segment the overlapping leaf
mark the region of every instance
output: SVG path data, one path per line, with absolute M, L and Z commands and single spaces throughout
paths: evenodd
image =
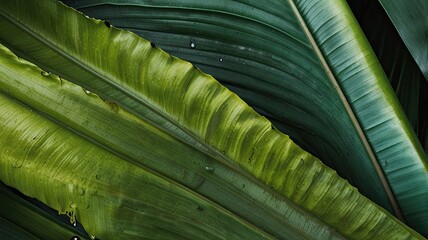
M 413 59 L 384 10 L 378 1 L 357 1 L 347 0 L 354 14 L 377 56 L 395 92 L 414 130 L 423 146 L 426 146 L 426 130 L 428 122 L 428 112 L 426 111 L 428 100 L 428 83 L 424 78 L 416 63 Z M 423 147 L 427 151 L 427 147 Z
M 275 213 L 280 216 L 304 216 L 277 219 L 288 223 L 289 227 L 275 230 L 287 236 L 304 236 L 311 234 L 328 238 L 336 235 L 321 225 L 323 221 L 351 238 L 419 238 L 420 236 L 393 218 L 387 212 L 373 204 L 318 160 L 295 145 L 284 135 L 271 128 L 271 124 L 209 76 L 205 75 L 187 63 L 172 57 L 135 35 L 106 26 L 102 22 L 87 19 L 62 5 L 54 2 L 2 1 L 1 26 L 3 30 L 14 30 L 14 35 L 1 35 L 0 41 L 10 44 L 12 49 L 49 70 L 54 70 L 104 97 L 104 102 L 94 94 L 19 59 L 2 47 L 1 112 L 3 137 L 0 143 L 5 150 L 1 158 L 2 180 L 30 195 L 35 196 L 62 212 L 67 212 L 73 221 L 76 216 L 90 233 L 105 238 L 151 236 L 168 238 L 173 236 L 225 238 L 271 237 L 268 233 L 241 218 L 246 212 L 229 213 L 233 208 L 227 210 L 204 197 L 214 198 L 215 194 L 201 191 L 211 182 L 222 181 L 221 172 L 232 172 L 224 185 L 212 185 L 217 192 L 225 187 L 231 192 L 238 192 L 236 185 L 241 189 L 247 189 L 256 206 L 261 203 L 267 212 L 275 199 L 256 199 L 264 196 L 273 197 L 270 188 L 289 200 L 281 198 Z M 181 180 L 177 180 L 177 169 L 166 163 L 183 164 L 179 171 Z M 250 173 L 271 188 L 265 187 L 240 168 Z M 135 114 L 122 110 L 112 99 Z M 35 16 L 33 9 L 45 9 Z M 305 210 L 298 210 L 290 200 Z M 319 228 L 307 228 L 308 223 Z M 237 195 L 245 195 L 245 191 L 241 190 Z M 314 218 L 312 214 L 320 218 L 321 222 Z
M 33 239 L 71 239 L 74 237 L 81 239 L 85 239 L 85 234 L 80 231 L 82 229 L 75 228 L 70 224 L 59 220 L 47 212 L 38 207 L 9 189 L 2 183 L 0 183 L 0 200 L 1 204 L 0 211 L 0 218 L 2 222 L 0 226 L 0 236 L 4 239 L 14 239 L 18 240 Z M 56 212 L 55 215 L 59 215 Z
M 425 207 L 428 200 L 428 179 L 425 155 L 407 120 L 383 71 L 345 1 L 289 1 L 281 2 L 219 1 L 214 2 L 192 1 L 122 1 L 84 0 L 86 1 L 64 1 L 91 16 L 107 20 L 113 25 L 131 30 L 152 41 L 173 54 L 190 61 L 203 70 L 213 75 L 262 114 L 268 117 L 276 127 L 288 134 L 306 149 L 318 156 L 344 176 L 363 193 L 390 211 L 399 214 L 402 209 L 406 222 L 427 235 L 428 211 Z

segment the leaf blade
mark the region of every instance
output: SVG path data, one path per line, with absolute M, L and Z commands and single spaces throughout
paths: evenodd
M 330 86 L 326 74 L 330 71 L 321 65 L 312 52 L 310 43 L 299 28 L 299 23 L 285 3 L 276 2 L 269 4 L 242 2 L 233 2 L 219 10 L 215 4 L 190 1 L 181 1 L 172 5 L 166 2 L 145 2 L 138 4 L 133 1 L 117 1 L 113 3 L 102 1 L 73 1 L 72 5 L 81 7 L 87 14 L 108 20 L 115 25 L 133 30 L 151 37 L 154 42 L 196 64 L 213 75 L 235 91 L 252 106 L 271 117 L 278 128 L 288 133 L 295 133 L 292 137 L 305 147 L 322 158 L 326 164 L 336 169 L 367 196 L 392 212 L 392 208 L 383 188 L 389 188 L 389 184 L 396 184 L 400 174 L 392 174 L 391 163 L 398 169 L 407 164 L 407 169 L 415 168 L 416 180 L 421 187 L 418 203 L 426 202 L 428 196 L 426 187 L 427 175 L 426 158 L 403 113 L 373 53 L 344 1 L 329 2 L 289 1 L 291 5 L 295 2 L 307 24 L 329 65 L 351 104 L 358 119 L 357 128 L 362 128 L 370 143 L 366 144 L 361 133 L 358 140 L 353 139 L 357 133 L 346 112 L 340 105 L 344 102 L 332 94 L 336 85 Z M 412 219 L 416 215 L 425 216 L 415 209 L 420 204 L 412 204 L 412 197 L 406 197 L 403 189 L 399 184 L 391 187 L 408 219 L 423 232 L 425 230 L 423 221 Z M 411 185 L 413 173 L 403 170 L 403 174 L 408 176 L 406 181 Z M 371 161 L 366 149 L 373 150 L 377 162 Z M 388 185 L 380 182 L 384 171 L 387 175 Z M 406 155 L 393 155 L 402 147 L 406 150 Z M 294 53 L 303 56 L 300 62 L 291 57 Z M 388 126 L 394 129 L 389 136 L 384 131 Z M 400 158 L 406 158 L 409 163 L 400 163 Z M 376 119 L 383 119 L 384 123 L 379 125 Z M 328 160 L 329 156 L 335 156 L 335 161 Z M 395 144 L 403 139 L 404 145 Z M 303 93 L 298 88 L 306 89 Z M 392 146 L 386 149 L 385 144 Z M 191 47 L 193 41 L 196 47 Z M 384 95 L 377 94 L 385 91 Z M 377 137 L 385 134 L 384 138 Z M 396 156 L 390 161 L 391 156 Z
M 178 93 L 175 95 L 162 94 L 165 88 L 159 89 L 159 85 L 165 84 L 169 85 L 172 78 L 168 77 L 162 77 L 162 73 L 168 75 L 174 68 L 165 64 L 169 56 L 158 50 L 151 48 L 147 42 L 142 41 L 139 51 L 150 49 L 152 56 L 147 60 L 159 61 L 153 64 L 161 63 L 158 71 L 152 71 L 153 77 L 159 81 L 153 82 L 146 79 L 139 79 L 143 83 L 152 84 L 150 90 L 159 91 L 157 94 L 150 92 L 155 100 L 166 96 L 170 98 L 166 105 L 161 105 L 163 110 L 168 108 L 168 104 L 172 105 L 180 100 L 183 96 L 189 98 L 192 105 L 189 104 L 185 110 L 191 110 L 198 109 L 202 111 L 206 108 L 210 110 L 214 109 L 217 110 L 209 113 L 199 112 L 204 117 L 210 120 L 196 119 L 190 117 L 191 111 L 183 111 L 183 119 L 177 116 L 174 117 L 184 122 L 183 125 L 196 132 L 209 130 L 205 135 L 211 138 L 206 140 L 219 151 L 224 150 L 229 159 L 233 160 L 243 168 L 248 170 L 271 187 L 295 202 L 331 224 L 338 227 L 342 233 L 351 235 L 357 237 L 370 237 L 374 235 L 387 238 L 389 236 L 415 237 L 420 238 L 418 234 L 409 229 L 403 224 L 394 219 L 391 215 L 362 196 L 358 194 L 357 190 L 349 185 L 346 181 L 337 177 L 334 171 L 323 166 L 320 161 L 306 153 L 292 143 L 288 138 L 277 131 L 270 128 L 270 123 L 265 119 L 258 115 L 237 97 L 226 90 L 208 76 L 198 73 L 197 72 L 198 80 L 205 77 L 205 81 L 196 81 L 189 85 L 189 89 L 182 95 Z M 181 194 L 191 199 L 193 203 L 202 201 L 200 197 L 194 197 L 198 194 L 193 194 L 184 187 L 169 182 L 165 180 L 160 180 L 156 174 L 146 176 L 142 171 L 151 171 L 133 167 L 128 162 L 119 160 L 110 161 L 112 159 L 118 159 L 119 157 L 97 146 L 87 143 L 81 149 L 73 147 L 64 147 L 65 150 L 74 152 L 63 161 L 70 160 L 70 165 L 61 169 L 65 171 L 67 167 L 74 169 L 77 161 L 71 161 L 75 155 L 84 159 L 83 153 L 93 151 L 92 155 L 98 160 L 93 163 L 83 166 L 86 168 L 85 172 L 91 172 L 84 177 L 89 179 L 88 184 L 101 179 L 103 184 L 107 184 L 110 180 L 96 174 L 93 170 L 98 168 L 92 164 L 102 163 L 105 168 L 104 172 L 100 170 L 102 175 L 107 175 L 118 176 L 113 170 L 118 167 L 116 163 L 119 161 L 124 168 L 131 173 L 135 173 L 135 176 L 139 176 L 138 180 L 143 182 L 148 181 L 154 184 L 144 185 L 150 188 L 154 192 L 163 192 L 155 186 L 168 186 L 167 189 L 172 189 L 175 193 L 168 194 L 168 200 L 172 200 L 173 196 Z M 3 118 L 7 118 L 11 121 L 0 121 L 0 123 L 8 125 L 3 128 L 9 130 L 10 139 L 14 139 L 20 137 L 13 132 L 17 129 L 25 131 L 29 129 L 32 135 L 33 131 L 27 126 L 31 126 L 41 131 L 45 130 L 44 126 L 58 130 L 48 134 L 58 136 L 49 141 L 59 142 L 59 139 L 65 139 L 70 141 L 69 145 L 74 146 L 83 140 L 79 136 L 71 134 L 65 129 L 48 121 L 42 121 L 43 118 L 27 110 L 25 111 L 16 104 L 12 103 L 8 97 L 2 97 L 4 101 L 1 110 L 10 109 L 16 109 L 17 119 L 26 120 L 25 116 L 30 116 L 36 120 L 27 122 L 21 127 L 15 127 L 14 116 L 10 114 L 4 114 L 0 115 Z M 147 201 L 155 206 L 160 207 L 159 204 L 171 204 L 170 202 L 161 201 L 153 196 L 149 195 L 139 195 L 144 193 L 122 186 L 132 186 L 136 183 L 123 180 L 119 182 L 120 178 L 112 177 L 113 185 L 111 186 L 116 194 L 126 190 L 125 195 L 130 194 L 132 197 L 135 194 L 142 198 L 147 197 Z M 51 4 L 60 9 L 59 13 L 63 15 L 67 10 L 70 15 L 79 16 L 75 12 L 68 10 L 57 2 L 32 2 L 32 4 Z M 68 199 L 62 199 L 62 205 L 51 201 L 51 204 L 56 206 L 62 211 L 71 211 L 74 209 Z M 198 229 L 202 228 L 204 229 L 208 226 L 197 226 L 192 225 L 192 227 L 180 230 L 176 227 L 169 230 L 178 233 L 187 230 L 192 231 L 195 236 L 201 236 Z M 28 156 L 33 157 L 41 156 L 53 153 L 52 148 L 59 149 L 57 145 L 53 144 L 50 147 L 40 148 L 40 155 L 34 154 Z M 21 159 L 23 152 L 15 152 L 1 163 L 10 167 L 14 158 Z M 102 226 L 98 226 L 86 219 L 87 222 L 82 221 L 83 225 L 88 225 L 91 233 L 95 233 L 102 232 Z M 32 146 L 33 136 L 28 133 L 20 135 L 24 141 L 20 144 L 25 144 L 26 148 Z M 361 222 L 359 217 L 369 218 L 376 211 L 376 218 L 371 219 L 370 227 L 361 227 L 368 222 Z M 378 223 L 385 228 L 395 229 L 393 231 L 377 232 L 370 231 L 370 228 L 376 228 Z M 232 219 L 238 219 L 219 207 L 206 208 L 219 213 L 224 213 Z M 69 196 L 70 192 L 68 185 L 59 190 L 63 192 L 58 195 L 62 198 Z M 224 99 L 217 99 L 217 102 L 209 98 L 207 102 L 206 96 L 211 96 L 213 93 L 222 94 Z M 5 66 L 9 63 L 6 59 L 1 66 L 3 71 L 7 73 L 16 69 L 13 67 L 9 68 Z M 125 36 L 117 42 L 128 38 L 136 38 L 133 34 L 117 31 Z M 168 224 L 171 222 L 164 216 L 159 216 L 160 224 Z M 67 172 L 65 179 L 61 184 L 65 184 L 70 178 L 75 177 L 73 173 Z M 39 71 L 33 71 L 32 76 L 40 78 L 44 76 Z M 235 135 L 235 139 L 222 138 L 223 134 Z M 7 182 L 19 181 L 17 176 L 9 177 Z M 120 200 L 119 194 L 112 201 L 115 207 Z M 189 209 L 194 205 L 183 200 L 183 204 Z M 107 194 L 102 185 L 98 190 L 100 194 Z M 175 217 L 187 215 L 183 212 L 173 214 Z M 103 211 L 96 211 L 96 214 L 90 214 L 89 209 L 86 214 L 91 215 L 102 214 Z M 93 28 L 100 27 L 105 27 L 101 24 L 97 25 L 92 21 Z M 249 141 L 254 148 L 238 146 L 248 144 Z M 243 224 L 244 228 L 249 230 L 254 229 L 249 225 Z M 91 201 L 97 201 L 93 204 L 97 205 L 98 197 L 93 197 Z M 23 7 L 27 7 L 27 10 L 32 9 L 26 2 Z M 179 78 L 181 82 L 176 84 L 186 82 L 186 78 Z M 343 218 L 348 219 L 346 224 L 341 223 Z M 361 204 L 344 204 L 348 201 Z M 23 76 L 17 75 L 14 80 L 18 80 Z M 178 71 L 179 74 L 186 75 L 185 71 Z M 225 236 L 221 234 L 212 234 L 213 237 L 218 236 Z M 337 189 L 345 190 L 338 195 Z M 357 213 L 354 209 L 361 208 L 361 212 Z M 235 127 L 232 123 L 237 122 L 242 124 L 234 124 L 241 127 Z M 238 145 L 231 145 L 230 142 L 238 142 Z M 323 179 L 326 181 L 315 182 L 319 178 Z M 261 149 L 259 153 L 255 154 L 255 149 Z M 103 160 L 99 159 L 103 156 L 110 160 Z M 194 212 L 191 212 L 190 216 L 197 216 Z M 233 221 L 240 226 L 241 221 Z M 58 161 L 63 157 L 57 154 Z M 212 221 L 208 215 L 207 223 Z M 178 60 L 174 60 L 178 64 L 183 63 Z M 247 159 L 253 156 L 251 163 Z M 76 194 L 74 186 L 71 192 Z M 38 193 L 42 193 L 44 189 L 39 189 Z M 156 213 L 147 214 L 156 217 Z M 215 204 L 207 201 L 204 206 L 209 203 L 213 205 Z M 236 225 L 229 226 L 234 230 Z M 156 224 L 152 222 L 147 221 L 148 224 Z M 1 145 L 9 146 L 6 142 Z M 61 137 L 64 133 L 68 137 Z M 276 171 L 276 169 L 283 169 L 283 171 Z M 95 53 L 101 50 L 96 48 Z M 32 124 L 37 121 L 41 124 Z M 32 188 L 27 191 L 36 191 Z M 115 212 L 113 207 L 110 213 Z M 91 20 L 78 20 L 90 22 Z M 25 72 L 27 68 L 20 69 Z M 155 234 L 147 227 L 149 232 Z M 15 90 L 8 93 L 14 94 Z M 222 164 L 228 159 L 223 159 Z M 90 48 L 84 49 L 90 52 Z M 79 96 L 84 94 L 82 90 Z M 228 164 L 229 168 L 234 164 Z M 49 200 L 55 200 L 54 196 Z M 144 204 L 137 201 L 136 204 Z M 110 218 L 104 218 L 109 222 Z M 165 234 L 171 233 L 167 230 Z M 208 124 L 208 128 L 203 127 Z M 8 171 L 8 173 L 13 173 L 13 171 Z M 245 234 L 241 230 L 240 234 Z M 105 70 L 108 74 L 109 69 Z M 308 189 L 315 190 L 310 192 Z M 57 11 L 48 11 L 54 13 Z M 0 176 L 6 176 L 5 173 Z M 52 194 L 52 188 L 49 188 Z M 83 210 L 81 214 L 86 213 Z M 213 231 L 222 231 L 216 229 Z M 219 105 L 214 108 L 215 104 Z M 256 167 L 252 166 L 257 163 Z M 266 169 L 262 168 L 267 165 Z M 86 101 L 90 97 L 86 97 Z M 25 184 L 27 188 L 29 184 Z M 121 232 L 119 227 L 118 232 Z M 113 231 L 112 234 L 117 234 Z M 208 90 L 203 91 L 204 88 Z

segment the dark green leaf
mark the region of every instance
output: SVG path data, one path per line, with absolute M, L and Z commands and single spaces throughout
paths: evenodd
M 203 70 L 213 75 L 261 113 L 270 118 L 276 127 L 288 134 L 299 143 L 345 177 L 364 194 L 390 211 L 398 213 L 402 210 L 406 219 L 411 226 L 427 234 L 428 210 L 424 208 L 428 199 L 428 183 L 426 157 L 403 112 L 394 92 L 358 24 L 344 1 L 294 1 L 265 3 L 244 1 L 219 1 L 213 2 L 199 1 L 90 1 L 65 1 L 91 16 L 107 20 L 113 25 L 131 30 L 147 38 L 170 53 L 190 61 Z M 412 191 L 407 191 L 411 185 Z
M 213 79 L 194 68 L 188 63 L 172 57 L 144 40 L 99 21 L 87 19 L 62 5 L 51 1 L 1 1 L 1 28 L 14 30 L 14 35 L 1 35 L 1 40 L 13 45 L 16 51 L 34 56 L 32 60 L 63 72 L 77 82 L 84 83 L 110 99 L 104 99 L 61 78 L 50 74 L 21 59 L 2 47 L 1 82 L 1 126 L 4 136 L 0 141 L 4 154 L 1 160 L 1 177 L 7 183 L 69 215 L 73 221 L 76 216 L 90 233 L 106 238 L 151 236 L 161 238 L 181 237 L 192 238 L 270 238 L 269 233 L 210 200 L 198 192 L 206 182 L 202 176 L 216 175 L 222 171 L 203 163 L 216 164 L 237 174 L 228 184 L 216 186 L 216 192 L 227 187 L 227 191 L 236 192 L 241 179 L 247 179 L 267 192 L 248 190 L 255 196 L 275 196 L 275 192 L 285 198 L 281 202 L 292 209 L 292 213 L 276 206 L 276 211 L 288 217 L 284 221 L 294 220 L 294 213 L 302 213 L 299 228 L 288 227 L 284 229 L 302 237 L 309 233 L 324 233 L 322 226 L 332 227 L 351 238 L 421 238 L 418 234 L 411 230 L 365 198 L 317 159 L 296 146 L 288 137 L 271 128 L 271 124 Z M 180 163 L 188 169 L 206 173 L 189 178 L 184 174 L 179 181 L 171 166 L 162 166 L 159 161 Z M 117 95 L 126 97 L 115 100 L 137 115 L 124 110 L 112 101 Z M 306 223 L 317 224 L 321 231 L 315 231 Z M 24 51 L 29 44 L 33 52 Z M 261 202 L 271 204 L 270 197 Z M 327 230 L 326 238 L 335 233 Z M 246 189 L 248 185 L 242 184 L 240 189 Z M 292 207 L 299 204 L 302 210 Z
M 378 0 L 382 5 L 395 26 L 404 42 L 415 60 L 426 79 L 428 82 L 428 5 L 428 1 L 424 0 L 396 0 L 392 1 L 388 0 Z

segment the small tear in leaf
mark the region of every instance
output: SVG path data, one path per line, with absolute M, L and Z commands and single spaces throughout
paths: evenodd
M 104 20 L 104 23 L 106 27 L 110 28 L 111 26 L 111 25 L 108 21 Z

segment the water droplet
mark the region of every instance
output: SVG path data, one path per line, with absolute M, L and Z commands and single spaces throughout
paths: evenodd
M 73 209 L 77 208 L 76 207 L 76 204 L 74 203 L 73 203 L 69 206 Z
M 82 196 L 85 194 L 85 190 L 82 188 L 81 187 L 78 191 L 79 195 Z
M 221 61 L 219 62 L 223 62 L 223 59 L 222 58 L 218 59 Z
M 41 75 L 47 77 L 45 76 L 49 76 L 51 74 L 45 71 L 41 71 Z
M 205 170 L 208 172 L 214 172 L 215 170 L 215 168 L 211 166 L 207 166 L 206 168 L 205 166 Z
M 192 43 L 191 41 L 190 46 L 193 50 L 196 46 L 197 45 L 193 42 Z
M 242 188 L 245 188 L 245 184 L 242 184 Z
M 17 161 L 19 162 L 13 162 L 13 165 L 12 163 L 13 168 L 21 168 L 22 166 L 22 161 Z
M 75 227 L 77 226 L 77 222 L 75 221 L 73 224 L 74 228 Z
M 70 239 L 73 240 L 80 240 L 80 238 L 76 236 L 74 236 Z
M 98 181 L 101 177 L 101 175 L 97 174 L 95 175 L 97 176 L 95 176 Z
M 85 93 L 87 94 L 91 94 L 92 92 L 88 90 L 84 90 Z
M 95 235 L 90 235 L 90 238 L 93 240 L 96 238 Z

